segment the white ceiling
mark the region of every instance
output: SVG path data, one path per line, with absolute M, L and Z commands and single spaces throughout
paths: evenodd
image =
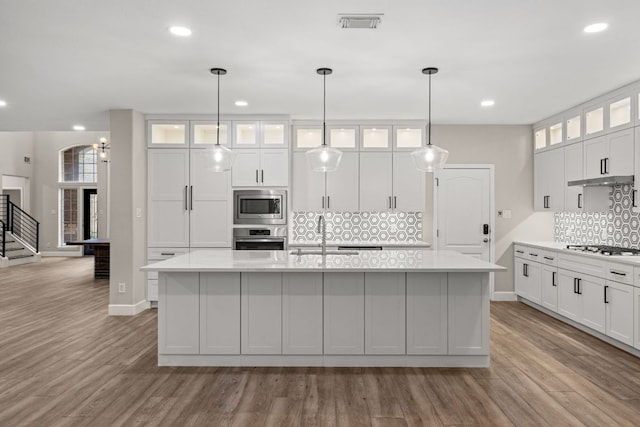
M 428 78 L 419 71 L 426 66 L 438 66 L 441 72 L 433 77 L 433 123 L 528 124 L 640 78 L 640 24 L 640 0 L 553 0 L 191 0 L 0 0 L 0 96 L 9 106 L 0 109 L 0 130 L 69 130 L 74 123 L 84 124 L 88 130 L 108 130 L 108 109 L 132 109 L 150 114 L 173 113 L 216 113 L 216 80 L 209 72 L 210 67 L 226 67 L 229 73 L 221 78 L 221 114 L 289 114 L 294 118 L 322 118 L 322 78 L 314 72 L 320 66 L 332 67 L 335 73 L 327 78 L 327 119 L 426 119 Z M 337 13 L 384 13 L 378 30 L 342 30 L 337 25 Z M 611 26 L 603 33 L 587 35 L 581 32 L 585 24 L 606 21 Z M 177 38 L 166 31 L 170 25 L 186 25 L 194 31 L 190 38 Z M 489 110 L 478 105 L 483 98 L 494 98 L 497 104 Z M 239 108 L 232 103 L 239 98 L 249 101 L 249 107 Z

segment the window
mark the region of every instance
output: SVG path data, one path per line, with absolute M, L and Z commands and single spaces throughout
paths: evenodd
M 79 240 L 78 231 L 78 190 L 74 188 L 72 189 L 61 189 L 61 204 L 60 208 L 62 223 L 63 243 Z
M 74 146 L 62 152 L 62 165 L 61 182 L 72 182 L 97 183 L 97 166 L 96 162 L 97 156 L 97 150 L 92 146 Z

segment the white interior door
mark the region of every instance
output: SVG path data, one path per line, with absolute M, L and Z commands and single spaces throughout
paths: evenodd
M 436 176 L 437 213 L 436 224 L 436 247 L 440 250 L 452 250 L 487 261 L 492 261 L 493 231 L 493 221 L 492 217 L 493 207 L 493 166 L 476 166 L 470 165 L 462 167 L 448 167 L 440 171 Z

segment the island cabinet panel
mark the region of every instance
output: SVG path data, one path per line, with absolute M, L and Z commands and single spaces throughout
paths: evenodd
M 489 322 L 488 273 L 483 274 L 471 273 L 448 273 L 448 355 L 489 355 Z
M 159 315 L 158 324 L 159 335 L 158 340 L 158 350 L 160 354 L 199 354 L 199 304 L 200 296 L 199 273 L 173 273 L 171 274 L 160 274 L 159 287 L 160 297 L 158 311 Z
M 283 278 L 282 289 L 282 310 L 283 354 L 322 354 L 323 350 L 323 273 L 284 273 Z
M 282 354 L 282 273 L 241 273 L 241 354 L 265 355 Z
M 406 307 L 407 317 L 406 321 L 407 335 L 407 354 L 416 355 L 438 355 L 447 354 L 447 273 L 406 273 Z
M 364 354 L 364 273 L 324 273 L 324 354 L 341 355 Z
M 200 280 L 200 354 L 240 354 L 240 273 L 201 273 Z
M 406 301 L 406 273 L 365 273 L 365 354 L 405 354 L 406 350 L 405 334 L 406 319 L 405 315 Z

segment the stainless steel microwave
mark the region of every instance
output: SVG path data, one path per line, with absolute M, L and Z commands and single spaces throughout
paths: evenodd
M 287 220 L 287 195 L 286 190 L 269 190 L 257 189 L 255 190 L 235 190 L 233 199 L 234 201 L 234 224 L 254 224 L 258 225 L 263 224 L 286 224 Z

